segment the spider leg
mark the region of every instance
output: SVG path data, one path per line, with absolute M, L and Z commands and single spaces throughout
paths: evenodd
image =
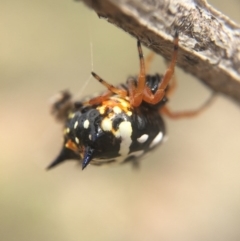
M 96 79 L 102 84 L 111 92 L 116 94 L 124 98 L 125 96 L 126 98 L 127 92 L 128 91 L 118 88 L 117 88 L 112 85 L 108 83 L 95 73 L 93 72 L 91 72 L 91 73 L 95 79 Z
M 175 74 L 173 74 L 173 76 L 171 80 L 171 82 L 168 86 L 166 93 L 167 98 L 168 97 L 172 96 L 175 91 L 177 87 L 177 82 Z
M 172 78 L 174 73 L 174 69 L 176 62 L 177 58 L 178 46 L 178 32 L 175 33 L 174 42 L 174 49 L 172 58 L 168 68 L 167 69 L 160 84 L 159 85 L 158 89 L 154 95 L 148 87 L 145 87 L 144 89 L 143 100 L 151 104 L 155 104 L 161 101 L 162 99 L 165 95 L 165 91 L 169 83 Z
M 206 110 L 208 108 L 209 108 L 216 98 L 216 93 L 213 93 L 207 100 L 203 105 L 198 108 L 194 110 L 183 111 L 175 112 L 170 110 L 167 106 L 163 106 L 160 110 L 160 114 L 163 114 L 173 119 L 188 118 L 194 117 L 200 114 Z
M 138 50 L 140 62 L 140 71 L 138 77 L 137 86 L 135 86 L 135 82 L 133 81 L 129 81 L 128 84 L 129 90 L 130 104 L 134 107 L 138 107 L 141 103 L 143 99 L 143 91 L 145 87 L 146 80 L 145 67 L 144 59 L 143 55 L 140 41 L 138 39 L 137 44 Z
M 101 103 L 106 100 L 111 96 L 114 94 L 112 92 L 108 90 L 108 91 L 101 95 L 91 99 L 83 104 L 87 105 L 86 104 L 92 105 L 96 105 Z

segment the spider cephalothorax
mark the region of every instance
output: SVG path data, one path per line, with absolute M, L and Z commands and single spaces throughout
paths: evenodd
M 122 163 L 130 161 L 135 163 L 138 158 L 162 142 L 165 132 L 165 126 L 160 114 L 167 100 L 166 94 L 169 82 L 173 75 L 177 56 L 178 42 L 178 35 L 176 34 L 174 40 L 174 47 L 173 56 L 169 66 L 165 74 L 145 75 L 145 65 L 141 47 L 139 40 L 137 43 L 140 61 L 140 74 L 136 77 L 129 77 L 126 84 L 122 84 L 118 87 L 109 84 L 92 71 L 93 76 L 109 90 L 103 94 L 87 101 L 76 102 L 72 101 L 68 92 L 61 92 L 62 98 L 58 98 L 53 107 L 53 113 L 64 122 L 64 140 L 63 147 L 58 157 L 50 164 L 49 169 L 66 160 L 71 159 L 80 160 L 84 169 L 89 163 L 96 165 L 115 163 Z M 147 70 L 150 61 L 147 61 Z

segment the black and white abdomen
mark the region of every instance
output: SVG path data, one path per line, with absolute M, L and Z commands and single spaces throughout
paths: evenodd
M 66 160 L 74 159 L 82 162 L 82 168 L 85 168 L 88 164 L 99 165 L 118 163 L 122 163 L 130 161 L 137 160 L 147 152 L 151 150 L 156 146 L 161 143 L 165 134 L 165 128 L 164 123 L 159 113 L 157 108 L 149 108 L 149 106 L 143 105 L 137 108 L 131 108 L 128 100 L 114 96 L 113 95 L 106 103 L 95 106 L 79 106 L 70 113 L 65 123 L 64 134 L 64 140 L 63 147 L 59 155 L 48 168 L 50 168 Z
M 100 165 L 104 164 L 117 163 L 122 163 L 138 159 L 142 157 L 146 153 L 151 150 L 156 146 L 161 143 L 165 134 L 165 128 L 164 123 L 162 119 L 157 110 L 149 110 L 145 108 L 135 108 L 134 110 L 126 112 L 115 106 L 112 113 L 106 117 L 102 119 L 100 126 L 103 132 L 104 132 L 103 136 L 108 137 L 107 141 L 105 137 L 104 145 L 102 142 L 102 148 L 105 149 L 104 153 L 112 154 L 111 157 L 106 155 L 104 156 L 100 154 L 96 156 L 92 159 L 91 164 Z
M 137 113 L 133 113 L 131 120 L 132 133 L 131 138 L 131 144 L 129 147 L 129 151 L 128 155 L 133 157 L 137 157 L 141 156 L 147 152 L 151 150 L 156 146 L 162 142 L 163 138 L 165 135 L 165 126 L 163 120 L 160 115 L 156 112 L 151 111 L 146 111 L 140 112 L 140 110 L 136 109 Z

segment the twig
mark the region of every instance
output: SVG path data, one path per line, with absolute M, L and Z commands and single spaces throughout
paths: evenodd
M 231 97 L 240 103 L 240 26 L 238 25 L 206 3 L 206 0 L 122 0 L 81 0 L 84 2 L 97 13 L 99 17 L 103 17 L 109 22 L 114 24 L 139 39 L 144 44 L 155 52 L 170 60 L 172 51 L 172 42 L 174 33 L 177 29 L 180 34 L 178 61 L 178 66 L 189 72 L 201 80 L 209 86 L 215 91 L 223 93 Z

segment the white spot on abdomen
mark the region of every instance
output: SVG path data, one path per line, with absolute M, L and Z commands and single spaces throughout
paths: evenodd
M 139 143 L 143 143 L 146 142 L 149 136 L 150 135 L 145 134 L 144 133 L 141 137 L 137 138 L 137 140 Z
M 127 111 L 127 115 L 130 116 L 132 116 L 132 112 L 131 111 Z
M 122 111 L 118 106 L 114 106 L 113 109 L 114 113 L 116 114 L 120 114 Z
M 89 120 L 85 120 L 83 124 L 83 127 L 86 129 L 88 129 L 90 123 Z
M 104 114 L 106 109 L 106 105 L 102 105 L 104 106 L 101 106 L 97 108 L 99 111 L 102 116 Z
M 75 142 L 78 144 L 79 144 L 79 140 L 76 136 L 75 138 Z
M 163 137 L 163 133 L 161 132 L 160 131 L 156 137 L 155 137 L 150 145 L 150 148 L 154 147 L 156 145 L 161 141 Z
M 78 121 L 76 121 L 74 125 L 74 129 L 76 129 L 78 125 Z
M 104 119 L 103 120 L 101 124 L 102 129 L 105 131 L 111 131 L 112 127 L 112 121 L 110 119 L 106 118 Z
M 124 156 L 128 155 L 130 146 L 132 143 L 131 134 L 132 136 L 132 128 L 131 123 L 127 121 L 122 121 L 119 126 L 119 130 L 121 141 L 119 153 L 120 155 Z

